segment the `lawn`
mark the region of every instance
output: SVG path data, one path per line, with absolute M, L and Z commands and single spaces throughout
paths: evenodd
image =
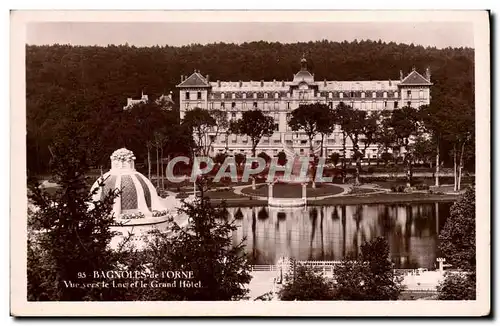
M 301 198 L 302 194 L 302 186 L 299 184 L 275 184 L 273 188 L 273 197 L 278 198 Z M 307 197 L 315 197 L 329 195 L 333 195 L 337 194 L 342 193 L 343 189 L 339 187 L 331 185 L 324 185 L 318 184 L 316 188 L 312 188 L 310 184 L 307 187 Z M 242 193 L 249 195 L 265 197 L 269 196 L 268 195 L 268 185 L 260 185 L 254 190 L 250 187 L 243 189 Z

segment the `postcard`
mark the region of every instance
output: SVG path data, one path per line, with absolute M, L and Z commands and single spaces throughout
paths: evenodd
M 12 316 L 487 316 L 491 310 L 490 240 L 490 88 L 489 13 L 485 11 L 11 11 L 11 314 Z

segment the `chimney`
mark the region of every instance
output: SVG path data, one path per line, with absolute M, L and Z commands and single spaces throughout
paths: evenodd
M 208 73 L 206 76 L 207 83 L 210 82 L 209 75 Z
M 392 86 L 392 82 L 390 78 L 389 81 L 389 86 Z
M 426 70 L 426 78 L 430 83 L 431 77 L 430 67 L 427 67 Z
M 184 75 L 181 75 L 181 84 L 184 80 Z
M 324 87 L 328 86 L 327 85 L 327 82 L 325 77 L 324 82 Z
M 239 83 L 239 87 L 242 87 L 242 81 L 240 79 Z
M 221 87 L 221 83 L 220 80 L 217 80 L 217 83 L 218 87 Z
M 403 70 L 400 70 L 400 81 L 404 80 L 403 79 Z
M 281 83 L 282 87 L 286 86 L 285 85 L 285 82 L 283 80 Z

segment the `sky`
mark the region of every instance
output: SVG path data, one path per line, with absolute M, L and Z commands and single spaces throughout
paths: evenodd
M 357 23 L 335 22 L 296 22 L 292 23 L 280 22 L 170 22 L 166 23 L 144 22 L 125 23 L 121 22 L 41 22 L 27 24 L 26 43 L 32 45 L 60 44 L 89 45 L 127 44 L 138 46 L 168 45 L 173 46 L 179 46 L 197 43 L 203 44 L 219 42 L 232 43 L 239 43 L 263 40 L 268 41 L 276 41 L 284 43 L 305 42 L 327 39 L 331 41 L 378 40 L 427 46 L 434 46 L 438 48 L 450 47 L 474 47 L 473 30 L 471 23 L 451 22 L 417 22 Z

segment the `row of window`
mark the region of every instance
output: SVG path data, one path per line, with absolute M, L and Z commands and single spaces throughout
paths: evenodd
M 417 92 L 417 91 L 407 90 L 407 98 L 412 98 L 413 94 Z M 418 90 L 418 99 L 419 98 L 423 99 L 425 95 L 423 90 Z M 350 97 L 359 97 L 357 93 L 351 91 L 350 93 L 345 93 Z M 201 101 L 202 97 L 202 92 L 197 92 L 196 99 Z M 185 99 L 190 101 L 190 92 L 186 91 L 185 94 Z M 360 97 L 365 99 L 366 93 L 361 91 Z M 333 98 L 333 92 L 328 92 L 328 98 Z M 339 98 L 344 98 L 344 92 L 339 92 Z M 372 91 L 372 98 L 377 98 L 377 93 Z M 388 98 L 388 92 L 383 92 L 383 98 Z M 398 92 L 394 92 L 392 97 L 396 98 L 399 96 Z M 279 93 L 275 93 L 273 98 L 278 99 L 279 97 Z M 236 99 L 236 94 L 232 92 L 232 99 Z M 257 93 L 253 93 L 253 98 L 257 100 Z M 264 98 L 269 98 L 268 93 L 264 93 Z M 225 97 L 225 93 L 221 93 L 221 98 L 224 99 Z M 243 99 L 246 99 L 246 93 L 242 93 Z M 290 93 L 287 93 L 287 97 L 290 98 Z M 214 95 L 212 94 L 211 98 L 214 99 Z

